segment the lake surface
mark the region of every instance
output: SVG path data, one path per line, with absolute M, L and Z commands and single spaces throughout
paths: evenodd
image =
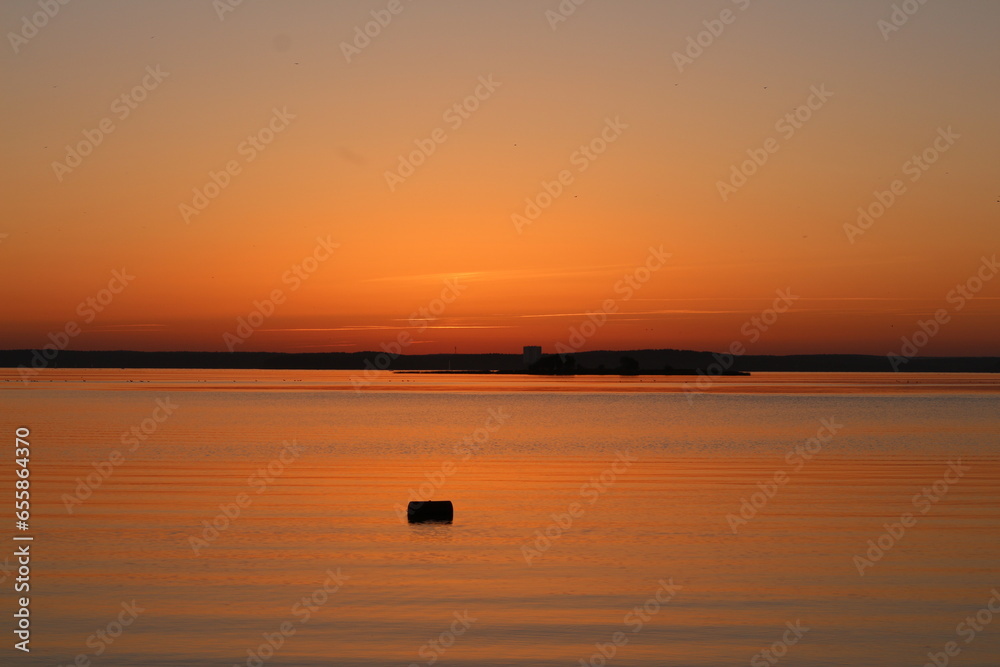
M 31 429 L 32 535 L 32 653 L 16 652 L 9 632 L 1 664 L 92 665 L 594 665 L 706 667 L 741 665 L 922 666 L 953 641 L 954 666 L 992 667 L 1000 664 L 1000 593 L 1000 528 L 1000 375 L 768 374 L 714 380 L 695 392 L 690 378 L 530 378 L 518 376 L 404 375 L 352 376 L 351 372 L 110 370 L 47 370 L 25 384 L 12 369 L 1 369 L 0 398 L 9 439 L 21 425 Z M 415 498 L 453 500 L 456 520 L 450 525 L 407 525 L 397 511 Z M 6 613 L 14 612 L 11 572 L 3 572 Z M 9 448 L 0 484 L 13 488 L 13 452 Z

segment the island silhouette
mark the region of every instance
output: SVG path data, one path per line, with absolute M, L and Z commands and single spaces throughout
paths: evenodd
M 47 357 L 39 349 L 0 350 L 0 367 L 32 369 L 55 368 L 329 370 L 367 370 L 376 369 L 403 372 L 511 373 L 549 375 L 655 375 L 742 374 L 754 372 L 889 372 L 896 370 L 887 356 L 832 354 L 763 355 L 734 356 L 716 352 L 668 349 L 582 351 L 569 355 L 543 355 L 527 365 L 523 354 L 505 353 L 465 354 L 461 353 L 392 355 L 377 351 L 308 353 L 250 352 L 134 351 L 86 351 L 64 350 Z M 898 372 L 951 372 L 955 373 L 1000 372 L 1000 357 L 915 357 L 898 367 Z

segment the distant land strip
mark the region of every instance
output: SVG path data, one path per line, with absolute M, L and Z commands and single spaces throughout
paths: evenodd
M 51 359 L 45 358 L 40 350 L 0 350 L 0 367 L 53 368 L 322 370 L 354 370 L 429 371 L 522 373 L 527 371 L 522 354 L 456 354 L 390 355 L 378 351 L 321 353 L 140 351 L 60 351 Z M 533 368 L 538 374 L 699 374 L 734 374 L 756 372 L 891 372 L 895 370 L 887 356 L 832 354 L 734 356 L 710 352 L 667 349 L 580 352 L 570 356 L 575 361 L 571 368 L 559 363 Z M 1000 357 L 915 357 L 898 366 L 898 372 L 1000 373 Z M 558 354 L 548 359 L 559 360 Z

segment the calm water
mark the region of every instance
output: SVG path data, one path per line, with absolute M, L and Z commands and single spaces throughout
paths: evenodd
M 32 428 L 32 654 L 2 648 L 2 664 L 69 665 L 81 653 L 95 665 L 549 665 L 603 664 L 598 645 L 610 654 L 607 665 L 723 666 L 772 663 L 759 653 L 767 648 L 782 665 L 922 665 L 953 640 L 961 652 L 950 662 L 965 667 L 1000 665 L 1000 622 L 987 607 L 1000 576 L 1000 376 L 762 374 L 719 381 L 703 394 L 686 394 L 682 379 L 572 379 L 386 374 L 357 393 L 347 372 L 49 371 L 27 386 L 6 369 L 0 376 L 5 429 Z M 455 501 L 456 517 L 452 525 L 407 526 L 396 514 L 412 495 Z M 880 536 L 887 549 L 866 565 L 856 562 Z M 2 485 L 13 486 L 11 455 L 3 463 Z M 11 576 L 4 573 L 5 603 L 12 612 Z M 912 525 L 882 534 L 906 512 Z M 958 624 L 979 612 L 978 631 Z

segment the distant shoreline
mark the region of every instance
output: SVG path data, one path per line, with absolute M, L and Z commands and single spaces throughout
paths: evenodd
M 735 356 L 707 351 L 656 349 L 652 350 L 590 351 L 572 354 L 573 364 L 564 366 L 559 355 L 547 355 L 553 364 L 528 371 L 521 354 L 461 354 L 391 355 L 379 351 L 314 353 L 220 352 L 59 351 L 47 359 L 40 350 L 0 350 L 0 368 L 24 368 L 26 372 L 48 368 L 273 370 L 384 370 L 405 373 L 428 372 L 558 375 L 737 375 L 756 372 L 894 372 L 1000 373 L 1000 357 L 914 357 L 894 369 L 887 356 L 822 354 L 814 355 L 751 355 Z
M 693 369 L 683 369 L 654 371 L 624 372 L 613 369 L 609 370 L 581 369 L 573 372 L 539 372 L 528 370 L 517 371 L 509 370 L 492 370 L 488 371 L 476 370 L 395 370 L 390 372 L 401 374 L 408 374 L 423 375 L 427 374 L 442 375 L 524 375 L 547 376 L 594 376 L 598 377 L 613 376 L 631 377 L 636 376 L 692 376 L 699 375 L 698 371 Z M 750 377 L 751 373 L 744 371 L 725 371 L 718 375 L 724 377 Z

